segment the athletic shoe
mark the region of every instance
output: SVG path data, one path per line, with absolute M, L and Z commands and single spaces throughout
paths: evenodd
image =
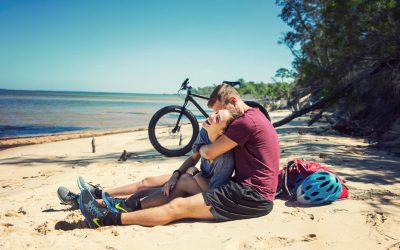
M 115 198 L 111 196 L 106 192 L 103 192 L 102 194 L 102 198 L 108 209 L 113 212 L 116 213 L 120 212 L 125 213 L 131 212 L 132 210 L 131 208 L 127 207 L 126 203 L 126 199 L 120 198 Z
M 79 206 L 78 200 L 79 196 L 78 194 L 74 193 L 67 188 L 62 186 L 60 186 L 57 191 L 58 198 L 60 199 L 61 203 L 66 205 L 70 205 L 74 208 L 78 208 Z
M 77 184 L 81 192 L 82 191 L 85 189 L 88 190 L 91 195 L 95 198 L 100 198 L 102 197 L 97 197 L 95 193 L 95 189 L 100 187 L 100 184 L 94 185 L 90 183 L 86 183 L 83 178 L 84 177 L 79 176 L 77 179 Z
M 104 225 L 103 221 L 105 217 L 110 211 L 106 208 L 102 207 L 91 194 L 87 189 L 83 189 L 79 197 L 80 201 L 79 207 L 80 207 L 81 212 L 87 221 L 90 227 L 93 228 L 104 226 Z

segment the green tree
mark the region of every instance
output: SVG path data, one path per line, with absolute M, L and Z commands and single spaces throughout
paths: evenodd
M 329 108 L 333 111 L 337 121 L 336 128 L 356 135 L 368 135 L 372 138 L 378 138 L 388 130 L 400 115 L 400 38 L 399 34 L 400 26 L 400 5 L 398 1 L 390 0 L 283 0 L 275 0 L 282 9 L 280 16 L 292 29 L 286 32 L 280 42 L 286 44 L 294 56 L 293 67 L 297 74 L 294 84 L 294 95 L 303 96 L 310 93 L 315 99 L 323 101 L 324 105 L 318 106 L 322 111 Z

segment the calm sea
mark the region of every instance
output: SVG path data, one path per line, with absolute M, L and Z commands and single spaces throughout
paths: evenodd
M 159 109 L 168 105 L 182 105 L 184 98 L 176 95 L 158 94 L 109 93 L 99 92 L 76 92 L 42 91 L 0 90 L 0 137 L 18 137 L 59 133 L 76 131 L 106 129 L 147 127 L 151 117 Z M 206 107 L 204 100 L 201 106 Z M 193 104 L 191 111 L 195 111 Z M 199 112 L 193 112 L 198 116 Z

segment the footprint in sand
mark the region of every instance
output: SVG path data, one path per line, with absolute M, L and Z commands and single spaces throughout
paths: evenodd
M 6 233 L 11 233 L 16 231 L 17 230 L 13 224 L 9 223 L 1 223 L 1 225 L 4 229 L 3 232 Z
M 303 237 L 302 241 L 308 242 L 313 241 L 317 239 L 316 234 L 308 234 L 304 236 Z
M 40 234 L 45 235 L 51 231 L 48 227 L 48 223 L 47 221 L 45 222 L 44 223 L 40 225 L 35 228 L 33 229 Z
M 288 212 L 286 211 L 282 213 L 288 214 L 297 218 L 304 220 L 304 219 L 315 220 L 315 218 L 314 214 L 310 213 L 310 214 L 305 212 L 305 211 L 299 208 L 295 208 L 294 210 Z M 286 217 L 285 221 L 291 220 L 287 218 Z
M 366 223 L 371 225 L 375 227 L 379 227 L 384 223 L 387 218 L 383 213 L 384 212 L 378 211 L 367 211 L 365 215 L 366 217 Z
M 291 246 L 294 242 L 295 244 L 295 239 L 293 239 L 286 237 L 281 236 L 275 237 L 262 237 L 258 236 L 256 240 L 243 242 L 239 245 L 239 249 L 247 250 L 248 249 L 264 249 L 277 248 L 281 248 L 287 246 Z
M 347 213 L 350 211 L 346 209 L 334 209 L 329 212 L 332 214 L 343 212 Z
M 19 211 L 12 210 L 8 211 L 3 215 L 6 217 L 19 217 L 22 213 L 22 215 L 26 215 L 28 213 L 22 208 L 24 207 L 21 207 L 17 210 Z
M 288 247 L 300 242 L 309 242 L 317 240 L 317 235 L 313 233 L 312 233 L 305 235 L 298 238 L 292 238 L 281 236 L 269 237 L 265 237 L 257 236 L 255 240 L 251 241 L 244 242 L 240 244 L 239 249 L 266 249 L 277 248 Z
M 388 250 L 396 250 L 400 249 L 400 242 L 397 242 L 391 245 L 386 248 Z

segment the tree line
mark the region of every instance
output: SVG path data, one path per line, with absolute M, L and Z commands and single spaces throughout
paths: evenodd
M 244 97 L 258 100 L 277 100 L 290 97 L 290 93 L 292 88 L 292 84 L 287 82 L 266 83 L 260 82 L 258 83 L 251 81 L 246 82 L 244 79 L 239 79 L 241 86 L 237 87 L 237 91 Z M 202 95 L 209 96 L 216 86 L 217 85 L 212 85 L 214 86 L 199 87 L 193 90 L 194 93 Z

